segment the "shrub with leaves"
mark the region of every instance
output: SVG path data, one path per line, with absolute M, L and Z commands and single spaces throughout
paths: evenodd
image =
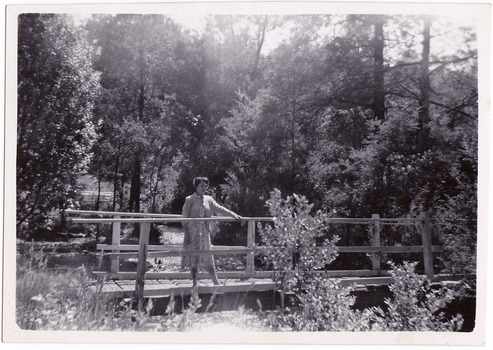
M 266 202 L 274 219 L 274 225 L 261 228 L 260 234 L 266 247 L 264 258 L 266 262 L 272 266 L 275 272 L 274 279 L 281 283 L 283 291 L 300 291 L 303 284 L 309 283 L 316 277 L 317 271 L 322 269 L 333 261 L 337 255 L 337 249 L 335 244 L 338 240 L 338 236 L 331 239 L 325 238 L 329 215 L 320 211 L 312 213 L 313 206 L 305 197 L 294 194 L 283 199 L 280 191 L 276 189 L 271 194 L 271 198 Z
M 463 323 L 462 315 L 458 314 L 448 320 L 445 316 L 444 310 L 448 303 L 452 301 L 457 294 L 441 285 L 431 285 L 426 277 L 417 274 L 414 270 L 416 263 L 406 263 L 401 266 L 392 266 L 391 276 L 393 281 L 389 288 L 393 293 L 393 297 L 385 300 L 387 307 L 385 311 L 378 307 L 367 308 L 361 311 L 354 309 L 355 297 L 351 293 L 355 288 L 341 285 L 336 279 L 328 279 L 316 278 L 304 287 L 304 291 L 297 293 L 301 306 L 292 309 L 287 313 L 279 311 L 265 315 L 269 327 L 276 331 L 441 331 L 459 331 Z
M 305 287 L 303 292 L 297 294 L 300 302 L 300 307 L 292 310 L 287 314 L 280 315 L 282 328 L 289 329 L 293 331 L 368 331 L 372 329 L 371 312 L 368 308 L 362 311 L 352 308 L 357 298 L 350 293 L 355 289 L 351 286 L 345 286 L 335 279 L 325 279 L 322 277 L 314 277 Z
M 462 315 L 458 314 L 451 319 L 446 319 L 443 310 L 456 296 L 453 290 L 448 289 L 444 286 L 440 284 L 431 284 L 428 277 L 415 273 L 416 263 L 405 262 L 402 266 L 397 266 L 393 265 L 391 273 L 392 279 L 392 283 L 389 287 L 393 294 L 393 298 L 384 300 L 387 306 L 387 311 L 383 312 L 380 308 L 373 308 L 374 314 L 373 321 L 375 321 L 374 327 L 376 330 L 395 331 L 458 331 L 462 327 L 463 321 Z
M 271 214 L 275 219 L 274 225 L 263 228 L 261 234 L 264 242 L 268 248 L 265 258 L 276 271 L 275 280 L 281 282 L 282 292 L 291 291 L 295 293 L 299 306 L 286 310 L 278 311 L 274 317 L 271 313 L 265 317 L 273 330 L 306 331 L 459 331 L 463 322 L 461 315 L 457 315 L 451 319 L 447 319 L 443 311 L 456 295 L 453 291 L 437 284 L 432 285 L 426 276 L 419 275 L 415 271 L 416 263 L 405 262 L 402 266 L 391 265 L 392 284 L 388 287 L 393 294 L 393 298 L 384 300 L 387 306 L 386 311 L 375 307 L 361 311 L 354 309 L 355 296 L 350 293 L 355 289 L 349 286 L 343 286 L 338 280 L 325 277 L 316 271 L 322 269 L 337 257 L 336 236 L 331 241 L 325 238 L 328 215 L 322 212 L 311 213 L 312 207 L 305 198 L 294 195 L 283 199 L 279 191 L 275 190 L 271 194 L 271 198 L 267 201 Z

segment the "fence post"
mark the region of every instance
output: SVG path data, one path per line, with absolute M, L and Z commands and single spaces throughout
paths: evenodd
M 114 222 L 112 228 L 112 240 L 111 244 L 119 246 L 120 245 L 121 229 L 121 222 Z M 120 261 L 119 257 L 115 256 L 113 256 L 111 260 L 111 272 L 114 273 L 118 273 L 119 271 L 119 265 Z M 113 217 L 116 219 L 120 219 L 122 217 L 118 215 Z M 120 250 L 118 249 L 113 249 L 113 252 L 120 252 Z
M 255 221 L 253 220 L 249 220 L 248 222 L 247 233 L 247 247 L 250 248 L 254 248 L 255 242 Z M 247 278 L 253 276 L 254 270 L 254 252 L 249 252 L 251 253 L 247 253 L 247 258 L 245 274 Z
M 372 242 L 372 246 L 379 246 L 381 245 L 380 238 L 380 215 L 378 214 L 372 214 L 373 223 Z M 379 276 L 380 275 L 381 263 L 381 253 L 379 252 L 376 252 L 372 253 L 372 270 L 374 271 L 378 271 Z
M 140 223 L 140 231 L 139 248 L 137 270 L 137 275 L 135 291 L 135 298 L 138 303 L 138 309 L 139 313 L 142 311 L 143 303 L 144 286 L 146 265 L 148 245 L 149 239 L 150 223 Z
M 431 240 L 431 216 L 429 212 L 421 213 L 422 220 L 421 225 L 422 236 L 423 252 L 424 268 L 425 274 L 428 278 L 432 279 L 434 274 L 433 261 L 432 249 Z

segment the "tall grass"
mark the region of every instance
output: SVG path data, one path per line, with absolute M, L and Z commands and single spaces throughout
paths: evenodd
M 202 301 L 195 289 L 188 304 L 179 314 L 174 312 L 174 297 L 169 303 L 166 315 L 156 317 L 149 314 L 153 306 L 152 300 L 148 301 L 145 311 L 139 314 L 132 306 L 132 300 L 126 299 L 118 301 L 100 292 L 104 280 L 98 282 L 91 278 L 84 267 L 80 267 L 67 272 L 50 271 L 46 266 L 46 257 L 42 251 L 35 252 L 33 248 L 22 260 L 18 260 L 16 290 L 16 319 L 20 328 L 28 330 L 75 330 L 98 331 L 198 331 L 209 328 L 216 324 L 234 325 L 237 329 L 248 329 L 263 330 L 262 325 L 257 314 L 246 310 L 240 306 L 238 310 L 230 312 L 209 312 L 217 300 L 214 296 L 205 308 L 206 313 L 197 313 L 202 306 Z
M 46 259 L 41 251 L 36 253 L 31 249 L 28 258 L 18 263 L 17 270 L 16 293 L 16 312 L 17 324 L 23 329 L 34 330 L 149 330 L 156 327 L 146 321 L 146 315 L 140 315 L 135 312 L 126 301 L 117 301 L 99 293 L 103 281 L 97 282 L 91 279 L 84 267 L 80 267 L 67 272 L 61 272 L 51 271 L 46 268 Z

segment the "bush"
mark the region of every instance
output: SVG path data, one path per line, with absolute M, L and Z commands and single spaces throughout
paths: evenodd
M 262 240 L 266 247 L 264 258 L 265 262 L 273 268 L 275 272 L 274 280 L 280 282 L 283 291 L 292 291 L 297 292 L 301 290 L 302 285 L 313 280 L 317 274 L 316 270 L 321 270 L 335 259 L 337 255 L 337 249 L 335 245 L 338 240 L 337 235 L 330 240 L 325 238 L 328 227 L 328 215 L 320 211 L 312 214 L 313 205 L 309 204 L 305 197 L 294 194 L 283 199 L 279 190 L 275 189 L 271 194 L 271 198 L 266 202 L 275 221 L 273 226 L 268 225 L 259 229 Z
M 343 286 L 337 280 L 324 277 L 315 272 L 336 258 L 337 252 L 335 244 L 337 239 L 319 241 L 327 227 L 326 220 L 328 216 L 322 212 L 310 213 L 312 208 L 305 198 L 294 195 L 285 199 L 281 198 L 280 192 L 275 190 L 267 203 L 275 219 L 274 226 L 263 228 L 260 233 L 266 245 L 271 248 L 265 258 L 276 271 L 275 279 L 279 281 L 284 292 L 288 290 L 295 293 L 299 306 L 286 310 L 280 310 L 275 314 L 265 315 L 270 327 L 276 330 L 303 331 L 459 331 L 463 323 L 462 316 L 458 314 L 450 319 L 446 318 L 443 310 L 455 297 L 456 293 L 438 284 L 432 285 L 426 276 L 418 275 L 415 271 L 416 263 L 405 262 L 401 267 L 390 263 L 392 283 L 389 287 L 394 297 L 385 300 L 386 310 L 375 307 L 360 311 L 354 309 L 355 297 L 351 294 L 353 287 Z
M 432 285 L 427 277 L 415 273 L 415 267 L 418 263 L 412 263 L 406 262 L 401 266 L 392 266 L 391 276 L 393 282 L 389 287 L 393 294 L 393 298 L 384 300 L 387 306 L 387 311 L 383 312 L 379 309 L 374 309 L 375 316 L 373 318 L 375 322 L 374 328 L 389 331 L 459 331 L 463 323 L 462 315 L 458 314 L 450 320 L 446 319 L 442 310 L 456 297 L 456 293 L 439 284 Z
M 409 331 L 459 331 L 463 323 L 462 315 L 458 314 L 450 319 L 446 319 L 443 309 L 455 298 L 455 293 L 439 285 L 432 287 L 426 277 L 415 273 L 414 268 L 416 264 L 407 262 L 400 266 L 393 266 L 391 273 L 393 281 L 389 287 L 393 294 L 393 298 L 384 300 L 387 307 L 385 311 L 380 308 L 374 307 L 362 311 L 354 309 L 355 298 L 351 293 L 354 289 L 349 286 L 342 286 L 337 280 L 329 279 L 315 278 L 305 285 L 304 289 L 296 294 L 299 301 L 300 307 L 288 309 L 288 313 L 279 310 L 274 314 L 265 315 L 269 326 L 276 331 Z

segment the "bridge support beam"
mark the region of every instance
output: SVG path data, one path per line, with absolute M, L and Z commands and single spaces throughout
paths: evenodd
M 433 259 L 431 239 L 431 230 L 432 232 L 431 223 L 431 216 L 429 212 L 421 214 L 422 220 L 421 224 L 422 240 L 423 249 L 424 269 L 425 275 L 430 279 L 432 279 L 434 275 Z
M 252 221 L 248 221 L 247 234 L 247 247 L 249 248 L 253 248 L 255 244 L 255 220 L 250 220 Z M 247 254 L 247 259 L 245 272 L 245 276 L 248 277 L 252 277 L 254 273 L 254 253 L 252 252 Z
M 372 214 L 373 223 L 372 242 L 372 246 L 376 247 L 380 246 L 380 215 L 378 214 Z M 379 271 L 380 273 L 381 265 L 381 253 L 379 252 L 374 252 L 376 253 L 372 253 L 372 270 L 375 271 Z
M 138 308 L 139 314 L 142 310 L 144 298 L 144 289 L 145 275 L 147 255 L 149 239 L 150 227 L 150 223 L 145 222 L 140 224 L 140 229 L 139 250 L 137 270 L 137 277 L 135 287 L 135 298 L 138 304 Z
M 121 233 L 121 222 L 113 222 L 112 225 L 112 242 L 111 244 L 115 246 L 119 246 L 120 245 Z M 115 256 L 111 256 L 111 272 L 114 273 L 118 273 L 119 271 L 119 265 L 120 261 L 119 257 Z M 113 252 L 115 252 L 119 253 L 121 251 L 118 249 L 113 249 Z M 120 216 L 114 216 L 115 219 L 119 219 L 122 217 Z

